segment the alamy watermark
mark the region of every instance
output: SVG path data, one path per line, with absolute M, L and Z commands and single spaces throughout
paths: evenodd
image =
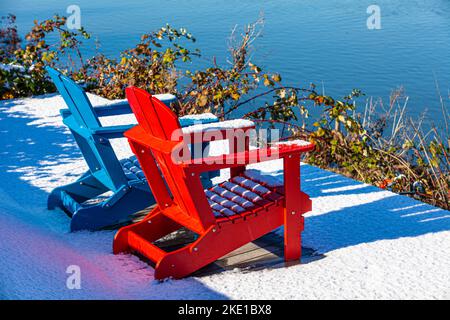
M 173 162 L 179 164 L 185 162 L 189 162 L 195 164 L 246 164 L 255 162 L 275 160 L 280 158 L 280 147 L 295 147 L 295 145 L 306 145 L 310 143 L 302 141 L 281 141 L 281 131 L 277 129 L 261 129 L 257 130 L 254 128 L 235 128 L 231 129 L 192 132 L 187 134 L 183 129 L 174 130 L 171 137 L 171 141 L 180 141 L 179 145 L 173 148 L 171 155 Z M 219 140 L 228 141 L 228 157 L 225 153 L 218 156 L 210 156 L 209 151 L 209 147 L 205 148 L 204 142 L 211 141 L 221 141 Z M 258 149 L 251 148 L 250 145 L 254 146 L 259 145 Z
M 67 267 L 66 272 L 69 276 L 67 278 L 66 283 L 66 287 L 70 290 L 72 290 L 77 289 L 77 290 L 81 289 L 81 268 L 77 265 L 71 265 Z
M 81 10 L 79 6 L 77 5 L 69 5 L 66 10 L 66 13 L 70 15 L 67 18 L 66 25 L 69 30 L 77 30 L 81 29 Z
M 381 10 L 380 6 L 376 5 L 370 5 L 371 6 L 368 6 L 366 12 L 370 15 L 367 19 L 366 24 L 368 29 L 371 30 L 377 30 L 381 29 Z

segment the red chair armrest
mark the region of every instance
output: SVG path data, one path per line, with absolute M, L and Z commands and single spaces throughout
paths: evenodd
M 184 161 L 180 164 L 184 166 L 186 170 L 193 172 L 198 172 L 211 171 L 228 168 L 243 166 L 250 164 L 274 160 L 291 156 L 298 156 L 302 153 L 312 151 L 315 146 L 311 143 L 304 144 L 300 145 L 288 143 L 285 144 L 281 143 L 268 148 L 255 149 L 247 151 L 221 155 L 204 158 L 200 158 Z

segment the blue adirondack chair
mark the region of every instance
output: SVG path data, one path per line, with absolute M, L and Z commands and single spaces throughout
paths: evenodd
M 125 101 L 105 106 L 93 107 L 83 89 L 72 80 L 54 69 L 47 66 L 46 70 L 69 108 L 60 110 L 64 124 L 68 126 L 88 166 L 89 170 L 73 183 L 54 189 L 48 197 L 48 209 L 62 208 L 71 218 L 71 231 L 86 229 L 95 230 L 130 221 L 130 217 L 135 213 L 154 204 L 155 202 L 136 157 L 119 160 L 116 155 L 110 143 L 110 139 L 123 138 L 123 133 L 135 125 L 102 126 L 98 117 L 119 115 L 132 113 L 129 104 Z M 180 117 L 180 124 L 185 127 L 197 123 L 210 123 L 219 121 L 215 116 L 198 118 L 190 116 L 189 118 Z M 176 100 L 174 95 L 154 95 L 167 105 Z M 210 176 L 205 176 L 202 181 L 207 189 L 211 184 Z M 208 145 L 203 145 L 204 150 Z

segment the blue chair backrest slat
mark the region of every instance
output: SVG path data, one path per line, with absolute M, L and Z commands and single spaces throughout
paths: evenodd
M 67 91 L 70 95 L 74 103 L 75 110 L 71 110 L 72 114 L 77 113 L 80 117 L 87 128 L 94 128 L 101 127 L 100 121 L 97 117 L 93 108 L 84 90 L 71 79 L 63 75 L 60 75 L 60 79 L 61 79 Z
M 102 126 L 84 90 L 70 79 L 48 66 L 47 70 L 54 83 L 67 105 L 71 113 L 64 121 L 71 131 L 79 147 L 92 174 L 103 184 L 114 192 L 127 183 L 127 180 L 119 161 L 109 141 L 105 139 L 100 143 L 96 137 L 90 133 L 89 129 L 95 129 Z M 78 129 L 85 129 L 81 135 L 77 133 Z
M 77 110 L 77 107 L 70 94 L 67 90 L 63 82 L 60 77 L 62 74 L 56 70 L 49 67 L 46 67 L 46 69 L 58 91 L 63 98 L 72 115 L 76 118 L 77 123 L 81 124 L 85 124 L 81 116 Z

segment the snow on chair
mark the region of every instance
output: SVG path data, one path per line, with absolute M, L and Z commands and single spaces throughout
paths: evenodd
M 131 215 L 155 203 L 145 176 L 140 167 L 138 160 L 133 156 L 119 161 L 110 143 L 110 139 L 123 138 L 123 133 L 136 124 L 110 126 L 106 127 L 101 125 L 99 117 L 120 115 L 132 112 L 129 105 L 126 101 L 93 108 L 84 90 L 72 80 L 54 69 L 47 67 L 48 72 L 59 92 L 69 108 L 61 110 L 63 121 L 69 128 L 89 168 L 87 172 L 74 182 L 54 189 L 48 197 L 48 209 L 62 208 L 72 218 L 70 227 L 72 231 L 84 229 L 97 230 L 112 225 L 130 221 Z M 185 127 L 197 123 L 207 123 L 219 121 L 213 114 L 204 114 L 197 117 L 191 116 L 179 119 Z M 175 96 L 168 94 L 155 96 L 168 105 L 175 100 Z M 208 179 L 204 179 L 205 185 L 212 185 Z M 107 191 L 111 195 L 104 196 Z M 98 197 L 103 195 L 103 199 Z
M 303 214 L 311 210 L 311 202 L 308 196 L 300 190 L 300 153 L 313 150 L 314 146 L 306 142 L 282 144 L 267 148 L 235 152 L 232 148 L 229 154 L 208 157 L 200 160 L 178 159 L 175 155 L 182 154 L 186 147 L 185 139 L 190 138 L 188 133 L 177 139 L 172 139 L 174 131 L 179 131 L 181 125 L 174 113 L 167 108 L 159 101 L 143 90 L 132 87 L 126 89 L 127 98 L 140 124 L 125 133 L 133 150 L 142 166 L 149 183 L 158 204 L 141 222 L 121 228 L 115 237 L 112 251 L 116 254 L 124 252 L 137 253 L 155 263 L 155 279 L 162 279 L 167 277 L 182 278 L 211 263 L 230 252 L 262 236 L 279 227 L 284 225 L 285 261 L 299 260 L 301 256 L 301 234 L 304 224 Z M 245 170 L 247 164 L 275 159 L 274 157 L 282 158 L 284 165 L 284 185 L 275 185 L 253 170 Z M 194 242 L 170 252 L 162 250 L 153 242 L 183 227 L 189 229 L 199 235 Z M 230 168 L 231 179 L 205 190 L 198 177 L 201 172 L 216 170 Z M 212 136 L 219 137 L 210 131 L 202 136 L 208 141 Z M 227 126 L 217 123 L 217 131 L 224 131 Z

